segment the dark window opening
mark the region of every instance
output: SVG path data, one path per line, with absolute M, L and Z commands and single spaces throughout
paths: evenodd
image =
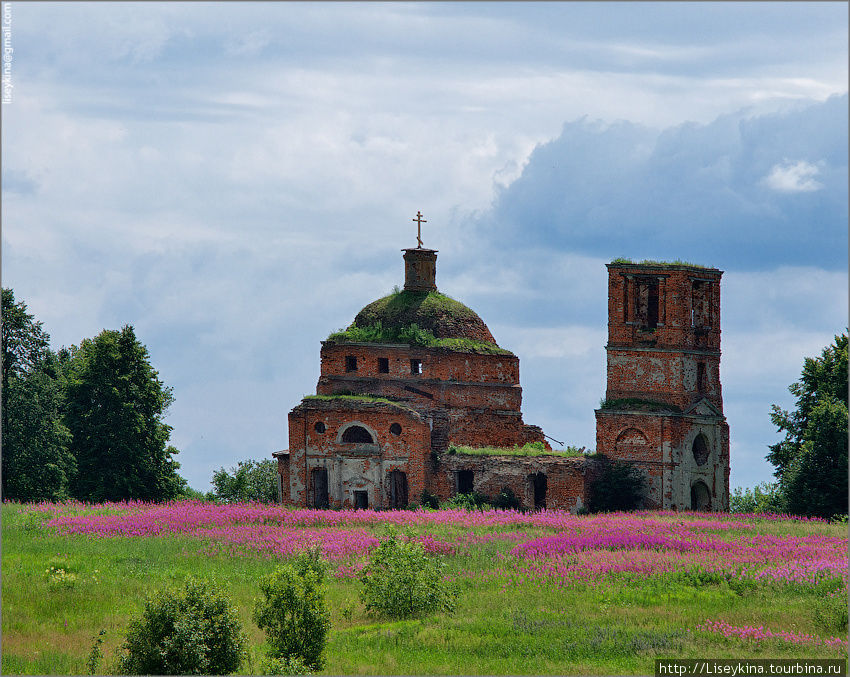
M 346 372 L 357 371 L 357 356 L 346 356 L 345 360 L 346 362 Z
M 342 442 L 347 443 L 374 444 L 374 440 L 370 432 L 361 426 L 354 425 L 345 430 L 342 436 Z
M 357 490 L 353 492 L 354 494 L 354 509 L 367 509 L 369 505 L 368 494 L 368 490 Z
M 389 373 L 389 358 L 378 358 L 378 373 Z
M 313 508 L 329 508 L 328 483 L 328 474 L 326 468 L 314 468 L 311 473 L 313 494 Z
M 537 510 L 546 508 L 547 477 L 544 473 L 540 472 L 530 477 L 533 485 L 534 503 L 534 508 Z
M 711 502 L 710 493 L 707 486 L 704 482 L 698 481 L 691 487 L 691 509 L 695 511 L 706 511 L 711 509 Z
M 697 365 L 697 391 L 700 393 L 704 393 L 706 390 L 706 366 L 704 362 L 698 362 Z
M 644 278 L 637 280 L 635 312 L 635 320 L 643 328 L 653 329 L 657 327 L 659 316 L 659 287 L 657 278 Z
M 392 434 L 397 436 L 401 434 L 402 430 L 401 426 L 397 423 L 393 423 L 390 427 L 390 431 Z
M 399 470 L 394 470 L 389 473 L 390 507 L 394 509 L 403 509 L 407 507 L 408 503 L 408 486 L 406 473 Z
M 322 434 L 326 432 L 326 426 L 324 422 L 319 421 L 315 423 L 314 428 L 317 433 Z
M 468 494 L 473 492 L 474 488 L 474 473 L 470 470 L 460 470 L 457 474 L 457 491 L 461 494 Z
M 410 362 L 411 370 L 411 374 L 422 374 L 423 372 L 422 361 L 418 359 L 411 359 Z
M 705 436 L 700 432 L 695 439 L 692 446 L 692 451 L 695 461 L 698 466 L 702 466 L 707 462 L 710 452 Z
M 710 327 L 710 283 L 702 281 L 693 281 L 692 286 L 692 295 L 691 324 L 693 328 L 706 328 Z

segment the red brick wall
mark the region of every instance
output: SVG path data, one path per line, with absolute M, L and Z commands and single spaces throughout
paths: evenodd
M 370 507 L 388 507 L 389 497 L 384 492 L 386 475 L 393 470 L 401 470 L 407 474 L 409 501 L 417 501 L 425 488 L 425 465 L 430 455 L 430 429 L 427 422 L 414 412 L 388 404 L 338 400 L 334 401 L 306 400 L 289 414 L 290 442 L 290 502 L 295 505 L 308 505 L 310 501 L 310 470 L 315 467 L 327 467 L 329 476 L 331 507 L 352 507 L 353 490 L 365 489 L 370 491 Z M 374 435 L 376 445 L 347 444 L 340 441 L 341 432 L 351 423 L 360 424 Z M 389 429 L 394 422 L 402 426 L 401 434 L 396 436 Z M 315 424 L 324 423 L 325 432 L 317 432 Z

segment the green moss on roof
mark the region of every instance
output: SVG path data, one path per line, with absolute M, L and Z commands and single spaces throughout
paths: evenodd
M 382 397 L 365 394 L 336 394 L 332 395 L 308 395 L 304 396 L 303 400 L 320 401 L 327 401 L 331 402 L 338 401 L 343 401 L 377 403 L 390 405 L 410 411 L 414 410 L 398 402 Z
M 600 403 L 600 409 L 607 410 L 654 412 L 663 411 L 681 413 L 681 408 L 675 405 L 646 399 L 636 398 L 621 398 L 617 399 L 603 399 Z
M 640 261 L 636 261 L 625 257 L 619 257 L 612 260 L 610 264 L 621 264 L 640 265 L 664 267 L 687 267 L 705 269 L 712 269 L 712 267 L 693 263 L 677 259 L 672 261 L 666 261 L 646 259 Z
M 521 447 L 517 446 L 511 447 L 472 447 L 461 445 L 452 445 L 448 450 L 448 454 L 483 456 L 545 456 L 568 457 L 581 457 L 586 455 L 584 448 L 569 447 L 560 451 L 546 449 L 544 444 L 540 442 L 531 442 Z
M 456 351 L 511 355 L 510 351 L 502 349 L 497 345 L 485 323 L 475 312 L 463 304 L 439 292 L 417 292 L 396 290 L 391 294 L 369 304 L 358 313 L 352 325 L 331 334 L 327 339 L 336 343 L 357 342 L 382 343 L 403 343 L 428 347 L 438 347 Z

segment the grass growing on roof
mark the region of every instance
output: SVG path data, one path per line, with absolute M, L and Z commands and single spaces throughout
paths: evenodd
M 576 457 L 586 456 L 585 449 L 570 446 L 563 450 L 547 450 L 542 442 L 531 442 L 522 446 L 506 447 L 472 447 L 461 445 L 451 445 L 447 453 L 452 454 L 480 456 L 543 456 Z
M 682 411 L 679 406 L 646 399 L 636 398 L 629 398 L 607 399 L 603 398 L 600 402 L 600 409 L 607 410 L 621 410 L 644 411 L 670 411 L 678 413 Z
M 627 257 L 617 257 L 611 261 L 611 264 L 623 264 L 672 267 L 679 266 L 706 269 L 710 269 L 713 267 L 693 263 L 679 259 L 668 261 L 646 259 L 637 261 Z
M 304 395 L 303 400 L 322 401 L 345 401 L 364 402 L 388 404 L 393 406 L 412 411 L 413 410 L 399 402 L 383 397 L 365 394 L 335 394 L 331 395 Z

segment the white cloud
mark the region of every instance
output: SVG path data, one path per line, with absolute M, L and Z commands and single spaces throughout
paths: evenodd
M 816 180 L 820 170 L 817 166 L 803 160 L 792 163 L 786 161 L 773 166 L 763 181 L 766 185 L 776 191 L 789 193 L 812 192 L 823 188 L 823 184 Z

